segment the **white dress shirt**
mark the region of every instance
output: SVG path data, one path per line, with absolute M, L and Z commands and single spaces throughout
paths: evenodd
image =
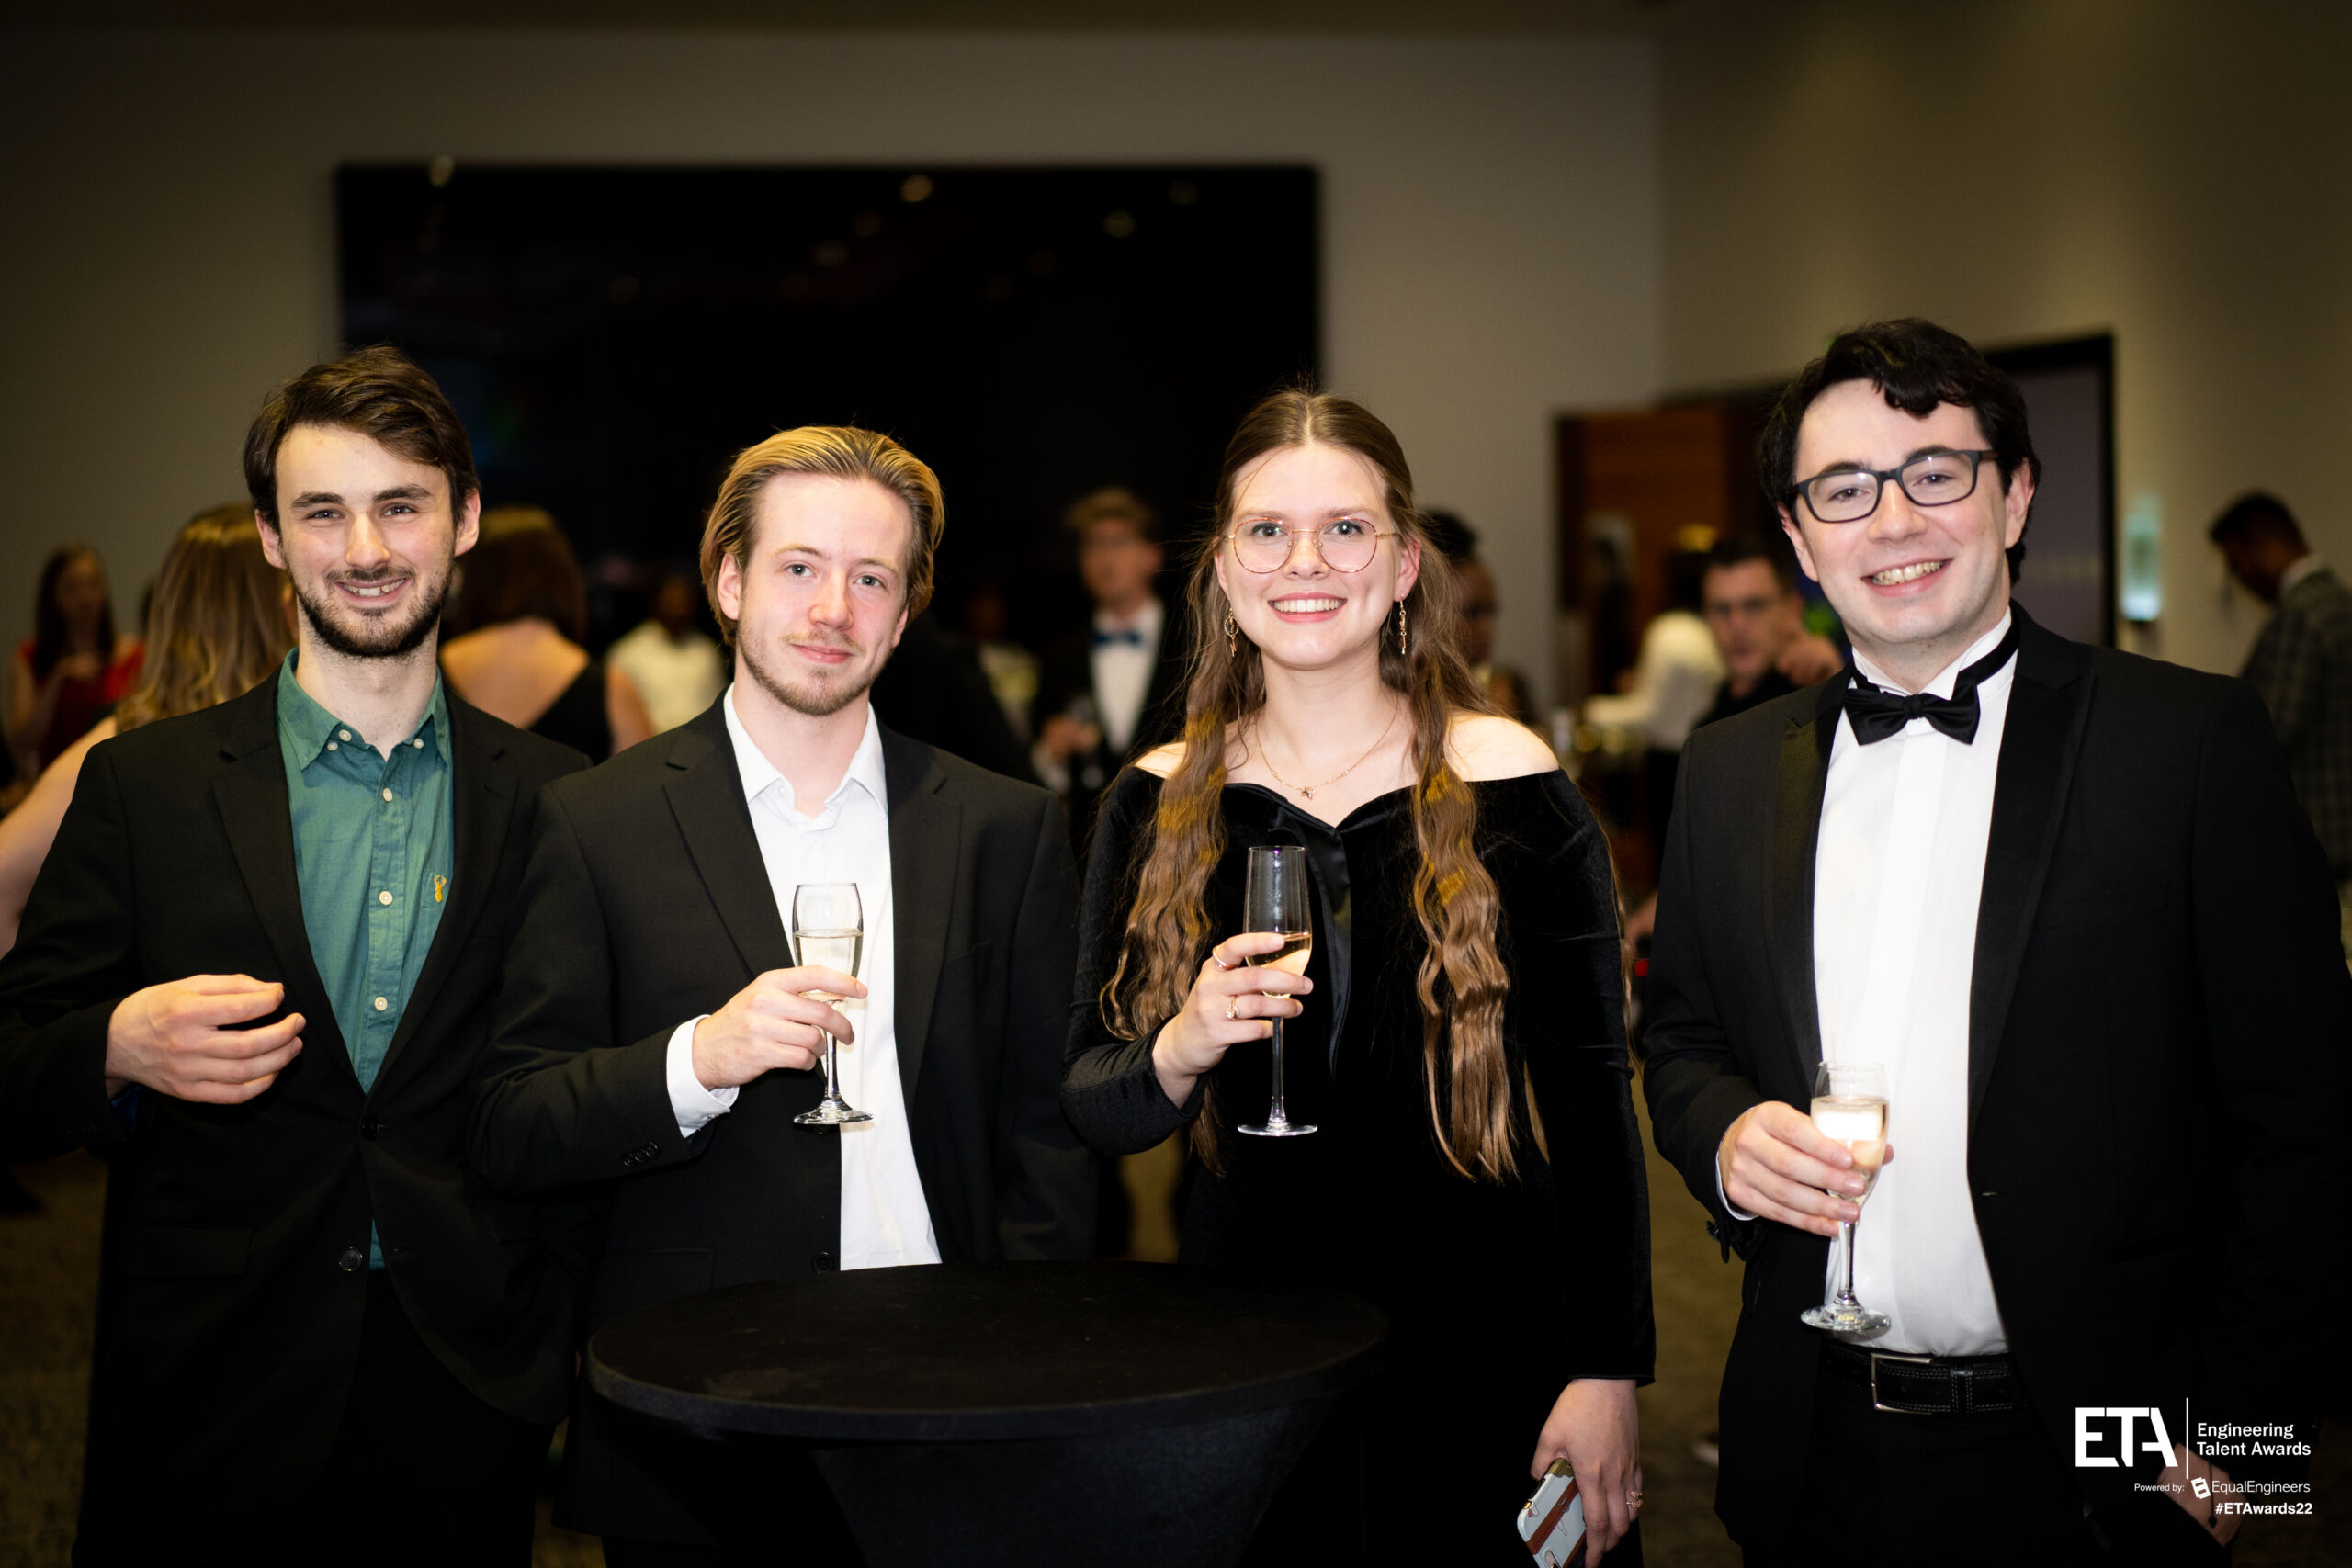
M 792 784 L 755 745 L 740 720 L 731 685 L 724 698 L 724 715 L 758 843 L 781 920 L 790 931 L 793 888 L 805 882 L 853 882 L 859 887 L 865 938 L 859 977 L 869 989 L 865 1000 L 837 1003 L 857 1037 L 838 1046 L 837 1079 L 842 1098 L 874 1119 L 834 1130 L 842 1164 L 839 1257 L 842 1269 L 939 1262 L 940 1257 L 913 1152 L 895 1043 L 893 886 L 884 764 L 877 722 L 869 708 L 863 739 L 841 783 L 813 817 L 797 808 Z M 699 1017 L 680 1024 L 670 1040 L 666 1063 L 668 1089 L 682 1136 L 690 1136 L 734 1105 L 738 1089 L 705 1089 L 692 1069 L 692 1036 Z M 784 1136 L 816 1135 L 794 1126 Z
M 1585 705 L 1588 723 L 1638 729 L 1652 749 L 1679 752 L 1700 719 L 1712 708 L 1727 671 L 1715 639 L 1702 618 L 1686 610 L 1666 610 L 1653 618 L 1644 634 L 1633 689 L 1625 694 L 1593 696 Z
M 2007 1343 L 1975 1220 L 1968 1180 L 1970 998 L 1979 908 L 1999 755 L 2017 664 L 2015 656 L 1979 684 L 1980 721 L 1973 743 L 1962 744 L 1915 717 L 1896 735 L 1865 748 L 1842 713 L 1827 767 L 1816 860 L 1814 912 L 1815 975 L 1825 1061 L 1880 1063 L 1886 1071 L 1892 1159 L 1884 1168 L 1856 1226 L 1856 1295 L 1893 1322 L 1871 1348 L 1924 1354 L 1976 1355 L 2002 1351 Z M 1988 654 L 2010 627 L 2007 615 L 1924 688 L 1949 698 L 1959 671 Z M 1903 690 L 1857 651 L 1856 667 L 1882 688 Z
M 1141 718 L 1156 663 L 1165 618 L 1164 606 L 1156 596 L 1149 596 L 1133 615 L 1122 619 L 1098 610 L 1092 626 L 1097 634 L 1114 634 L 1131 630 L 1140 635 L 1140 641 L 1097 642 L 1091 651 L 1091 670 L 1098 720 L 1112 753 L 1123 756 L 1132 742 Z

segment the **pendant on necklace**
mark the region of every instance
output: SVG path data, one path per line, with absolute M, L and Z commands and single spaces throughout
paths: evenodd
M 1314 787 L 1304 787 L 1299 790 L 1303 798 L 1311 800 L 1314 795 Z

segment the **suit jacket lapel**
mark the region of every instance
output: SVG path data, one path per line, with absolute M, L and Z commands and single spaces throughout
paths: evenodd
M 881 733 L 888 810 L 893 902 L 895 1027 L 903 1095 L 910 1111 L 931 1032 L 931 1016 L 946 947 L 956 878 L 961 862 L 959 803 L 944 793 L 946 778 L 930 748 L 884 728 Z
M 1768 919 L 1768 947 L 1790 1043 L 1797 1054 L 1801 1079 L 1809 1084 L 1822 1053 L 1814 953 L 1814 903 L 1816 855 L 1828 761 L 1838 726 L 1844 681 L 1826 682 L 1812 717 L 1789 723 L 1781 741 L 1776 786 L 1771 891 Z
M 2031 924 L 2057 840 L 2087 716 L 2093 682 L 2086 650 L 2041 628 L 2013 604 L 2021 632 L 2017 673 L 2013 681 L 1997 767 L 1972 973 L 1969 1032 L 1970 1126 L 1972 1133 L 1999 1046 Z
M 277 957 L 287 989 L 287 1007 L 304 1015 L 305 1056 L 327 1058 L 356 1092 L 359 1086 L 309 944 L 293 842 L 289 801 L 277 726 L 276 681 L 273 677 L 239 700 L 221 750 L 230 765 L 214 779 L 213 791 L 229 843 L 260 923 Z
M 450 692 L 446 694 L 451 716 L 451 800 L 454 837 L 450 894 L 426 958 L 375 1082 L 378 1091 L 389 1081 L 407 1043 L 419 1028 L 475 926 L 499 865 L 513 817 L 516 784 L 503 764 L 504 744 L 481 713 Z
M 664 789 L 679 829 L 719 916 L 752 976 L 791 965 L 791 953 L 776 899 L 752 822 L 721 704 L 715 704 L 701 716 L 672 734 L 669 765 L 673 771 Z

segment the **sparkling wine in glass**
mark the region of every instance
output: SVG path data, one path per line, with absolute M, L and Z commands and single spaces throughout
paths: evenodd
M 797 964 L 821 966 L 856 978 L 862 956 L 863 938 L 862 905 L 855 883 L 820 883 L 799 885 L 793 893 L 792 938 Z M 872 1116 L 851 1107 L 841 1096 L 837 1085 L 836 1043 L 830 1032 L 824 1032 L 824 1096 L 817 1107 L 794 1118 L 797 1124 L 831 1126 L 870 1122 Z M 814 989 L 808 996 L 833 1004 L 848 999 L 833 992 Z
M 1852 1156 L 1855 1170 L 1867 1183 L 1860 1195 L 1838 1193 L 1860 1207 L 1873 1187 L 1887 1147 L 1887 1094 L 1883 1068 L 1873 1063 L 1825 1064 L 1817 1071 L 1810 1117 L 1816 1130 L 1845 1146 Z M 1841 1333 L 1868 1334 L 1884 1330 L 1891 1320 L 1883 1314 L 1867 1308 L 1855 1297 L 1853 1223 L 1840 1222 L 1838 1237 L 1842 1255 L 1842 1282 L 1821 1305 L 1806 1310 L 1801 1319 L 1809 1325 Z
M 1284 942 L 1274 953 L 1250 957 L 1249 964 L 1303 976 L 1312 952 L 1312 930 L 1308 908 L 1307 851 L 1298 846 L 1261 846 L 1249 850 L 1244 920 L 1250 932 L 1280 932 Z M 1247 1134 L 1270 1137 L 1301 1136 L 1317 1131 L 1315 1125 L 1290 1122 L 1284 1107 L 1283 1019 L 1272 1019 L 1271 1107 L 1262 1123 L 1240 1125 L 1237 1130 Z M 1267 991 L 1270 996 L 1288 993 Z

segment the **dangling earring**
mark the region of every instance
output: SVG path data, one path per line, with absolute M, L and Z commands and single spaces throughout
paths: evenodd
M 1223 628 L 1227 638 L 1229 660 L 1238 658 L 1238 644 L 1237 640 L 1238 624 L 1229 607 L 1224 621 Z
M 1406 604 L 1400 599 L 1397 603 L 1398 615 L 1398 646 L 1400 656 L 1408 654 L 1408 638 Z

